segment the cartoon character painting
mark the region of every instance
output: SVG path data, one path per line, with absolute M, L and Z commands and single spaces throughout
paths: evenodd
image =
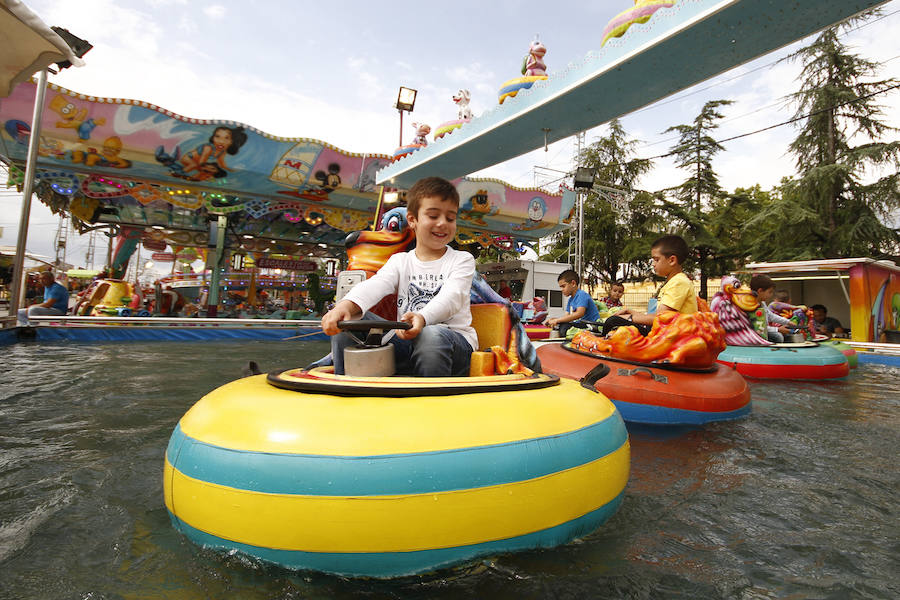
M 487 191 L 483 189 L 479 189 L 476 193 L 469 198 L 460 208 L 459 215 L 460 219 L 479 225 L 487 225 L 483 217 L 493 214 L 498 210 L 493 206 Z
M 235 156 L 248 139 L 243 127 L 232 128 L 224 126 L 218 126 L 214 130 L 208 141 L 182 155 L 180 147 L 176 147 L 171 155 L 166 153 L 163 146 L 159 146 L 156 151 L 156 161 L 169 168 L 172 176 L 195 181 L 203 181 L 215 178 L 225 177 L 229 171 L 234 171 L 225 164 L 225 154 Z
M 81 163 L 91 167 L 98 166 L 103 167 L 126 168 L 130 167 L 132 162 L 120 156 L 123 146 L 121 139 L 117 136 L 111 136 L 104 141 L 100 151 L 92 147 L 85 150 L 76 150 L 71 153 L 71 159 L 73 163 Z
M 97 126 L 105 124 L 105 118 L 90 119 L 86 118 L 88 113 L 86 108 L 79 108 L 63 95 L 59 94 L 52 98 L 49 104 L 49 108 L 60 116 L 60 120 L 54 125 L 58 128 L 66 128 L 75 129 L 81 142 L 89 140 L 92 132 Z
M 513 230 L 522 231 L 537 229 L 543 226 L 543 220 L 544 216 L 547 212 L 547 206 L 545 200 L 538 196 L 534 196 L 529 202 L 527 212 L 528 220 L 513 227 Z
M 340 187 L 342 179 L 339 174 L 341 169 L 340 163 L 332 163 L 327 166 L 328 171 L 326 172 L 322 170 L 316 171 L 314 178 L 319 181 L 321 189 L 329 193 Z

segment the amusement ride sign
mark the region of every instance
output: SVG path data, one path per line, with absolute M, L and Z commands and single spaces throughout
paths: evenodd
M 257 261 L 258 268 L 268 268 L 307 272 L 311 272 L 316 271 L 318 267 L 316 263 L 312 261 L 302 260 L 278 259 L 270 258 L 262 258 Z

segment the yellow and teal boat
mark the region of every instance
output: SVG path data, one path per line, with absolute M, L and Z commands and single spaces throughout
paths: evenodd
M 175 527 L 198 545 L 242 553 L 293 569 L 309 569 L 350 576 L 391 577 L 425 572 L 485 555 L 560 545 L 593 532 L 616 512 L 622 501 L 630 464 L 628 434 L 615 405 L 592 387 L 540 373 L 436 378 L 339 376 L 327 367 L 291 370 L 242 378 L 216 389 L 196 403 L 178 422 L 166 451 L 164 475 L 165 503 Z

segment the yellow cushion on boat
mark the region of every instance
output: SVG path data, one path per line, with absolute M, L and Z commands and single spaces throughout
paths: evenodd
M 479 349 L 486 350 L 494 346 L 507 347 L 512 324 L 507 306 L 499 303 L 488 303 L 484 304 L 471 304 L 472 326 L 477 332 Z

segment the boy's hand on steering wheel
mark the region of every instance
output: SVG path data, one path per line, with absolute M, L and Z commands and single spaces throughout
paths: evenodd
M 422 330 L 425 325 L 425 319 L 421 314 L 413 312 L 408 312 L 401 316 L 399 320 L 410 324 L 412 328 L 405 330 L 397 330 L 397 337 L 401 339 L 408 340 L 415 338 Z
M 353 319 L 358 313 L 358 311 L 354 311 L 355 305 L 348 301 L 341 301 L 331 310 L 322 317 L 321 324 L 323 331 L 326 335 L 332 336 L 340 333 L 340 329 L 337 327 L 337 323 L 343 321 Z

